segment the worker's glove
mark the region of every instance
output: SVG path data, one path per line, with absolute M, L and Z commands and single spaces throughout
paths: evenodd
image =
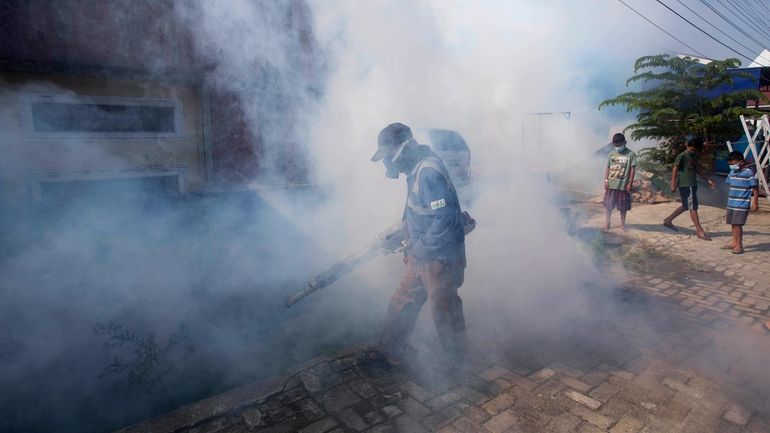
M 409 239 L 406 239 L 402 240 L 399 246 L 394 252 L 396 253 L 405 251 L 411 248 L 412 244 L 410 240 Z

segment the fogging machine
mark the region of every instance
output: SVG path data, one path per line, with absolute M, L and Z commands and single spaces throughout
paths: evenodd
M 286 298 L 284 302 L 287 308 L 292 306 L 319 289 L 326 287 L 350 272 L 376 257 L 395 253 L 402 252 L 406 246 L 407 234 L 405 224 L 402 222 L 393 226 L 376 236 L 374 242 L 340 261 L 308 282 L 304 289 Z M 464 231 L 466 235 L 475 228 L 476 222 L 467 212 L 462 212 Z

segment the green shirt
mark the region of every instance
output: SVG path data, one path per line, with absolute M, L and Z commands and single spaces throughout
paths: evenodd
M 693 187 L 697 185 L 696 177 L 698 160 L 697 156 L 694 152 L 684 151 L 678 155 L 673 165 L 678 168 L 677 185 L 679 187 Z
M 612 150 L 609 155 L 607 168 L 609 168 L 608 175 L 608 189 L 625 190 L 630 180 L 631 168 L 636 166 L 636 154 L 627 147 L 624 151 L 620 152 L 616 149 Z

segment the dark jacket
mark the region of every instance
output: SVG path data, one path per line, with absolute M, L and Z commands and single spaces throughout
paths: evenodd
M 463 221 L 458 197 L 447 170 L 442 160 L 427 146 L 420 146 L 419 151 L 425 155 L 415 166 L 407 178 L 408 192 L 404 217 L 412 247 L 407 253 L 423 263 L 434 260 L 465 260 L 465 251 Z

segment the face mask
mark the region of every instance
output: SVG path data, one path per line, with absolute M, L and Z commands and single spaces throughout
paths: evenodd
M 386 168 L 386 177 L 390 179 L 399 179 L 400 172 L 397 167 L 392 161 L 392 160 L 384 157 L 383 162 Z
M 739 169 L 740 167 L 740 165 L 738 164 L 730 164 L 729 166 L 731 170 L 735 170 L 734 171 Z
M 403 158 L 402 157 L 404 149 L 406 144 L 410 140 L 407 140 L 400 144 L 398 149 L 392 158 L 383 158 L 383 162 L 386 168 L 386 177 L 392 179 L 398 179 L 401 171 L 400 162 Z
M 624 145 L 620 145 L 622 146 L 617 146 L 616 149 L 617 151 L 621 152 L 625 150 L 626 150 L 626 146 Z

